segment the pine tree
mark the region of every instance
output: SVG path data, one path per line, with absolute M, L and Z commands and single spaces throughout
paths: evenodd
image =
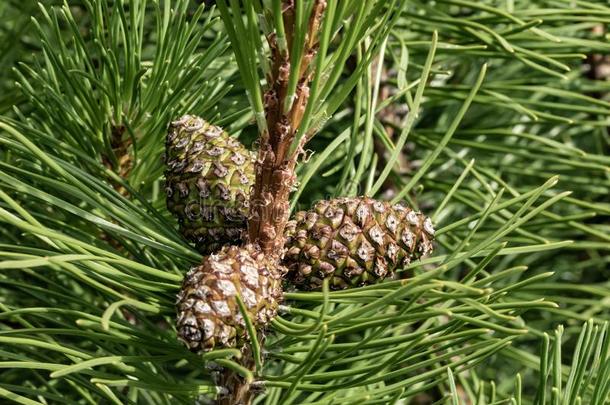
M 28 404 L 82 403 L 145 404 L 203 403 L 310 404 L 606 404 L 610 401 L 609 275 L 610 261 L 610 121 L 608 20 L 610 9 L 605 2 L 554 0 L 527 1 L 413 0 L 219 0 L 215 2 L 180 0 L 78 0 L 60 1 L 6 0 L 0 8 L 0 402 Z M 434 236 L 413 224 L 423 241 L 433 243 L 433 253 L 393 265 L 390 275 L 338 287 L 339 273 L 303 282 L 294 277 L 306 258 L 302 246 L 321 248 L 307 226 L 307 214 L 321 205 L 368 199 L 386 207 L 405 206 L 433 224 Z M 227 143 L 254 155 L 249 204 L 240 222 L 243 233 L 204 248 L 180 227 L 181 213 L 167 199 L 166 181 L 196 184 L 201 175 L 170 172 L 163 157 L 171 124 L 188 114 L 225 131 Z M 324 247 L 311 269 L 326 270 L 336 256 Z M 267 276 L 264 283 L 250 289 L 244 264 Z M 390 231 L 377 217 L 361 226 Z M 373 255 L 387 260 L 384 242 Z M 332 219 L 315 218 L 314 225 L 333 225 Z M 214 332 L 202 334 L 211 321 Z

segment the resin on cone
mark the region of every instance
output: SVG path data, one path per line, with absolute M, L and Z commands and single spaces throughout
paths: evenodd
M 393 276 L 395 269 L 406 266 L 413 260 L 429 254 L 432 250 L 434 231 L 431 221 L 422 214 L 402 205 L 395 205 L 365 197 L 356 197 L 319 201 L 312 210 L 299 212 L 288 224 L 285 232 L 286 240 L 283 263 L 289 268 L 288 279 L 299 289 L 316 289 L 321 287 L 324 279 L 328 278 L 330 288 L 340 289 L 374 283 L 387 277 Z
M 219 127 L 210 124 L 196 116 L 186 115 L 171 124 L 166 140 L 166 181 L 165 185 L 168 209 L 178 220 L 181 231 L 185 238 L 194 243 L 203 254 L 209 254 L 228 244 L 239 244 L 245 234 L 250 189 L 254 181 L 254 157 L 241 143 Z
M 200 265 L 192 268 L 186 275 L 177 298 L 177 322 L 178 336 L 193 352 L 210 351 L 215 348 L 242 347 L 247 340 L 247 332 L 244 319 L 235 296 L 239 295 L 247 311 L 247 315 L 257 330 L 264 328 L 275 316 L 283 295 L 281 283 L 285 270 L 276 260 L 267 258 L 259 249 L 252 245 L 242 247 L 232 246 L 225 246 L 217 253 L 205 257 Z

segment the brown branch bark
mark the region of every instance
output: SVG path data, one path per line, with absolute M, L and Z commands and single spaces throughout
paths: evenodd
M 219 385 L 227 390 L 225 393 L 221 393 L 216 401 L 216 405 L 250 405 L 258 392 L 258 390 L 254 389 L 250 383 L 239 374 L 231 370 L 225 369 L 220 376 Z M 242 352 L 242 358 L 237 362 L 241 365 L 250 370 L 254 369 L 254 361 L 250 346 L 245 346 Z M 259 335 L 259 341 L 262 343 L 263 338 Z
M 126 179 L 133 168 L 133 162 L 132 155 L 129 149 L 132 143 L 131 138 L 124 139 L 124 136 L 126 129 L 123 125 L 112 127 L 111 145 L 113 154 L 114 154 L 113 158 L 105 155 L 102 156 L 102 162 L 106 168 L 113 171 L 118 174 L 121 178 Z M 119 184 L 114 184 L 114 189 L 124 196 L 128 196 L 128 192 L 126 188 Z
M 289 196 L 296 182 L 295 170 L 296 158 L 289 155 L 290 147 L 299 128 L 309 97 L 309 87 L 312 76 L 312 64 L 318 49 L 318 32 L 326 4 L 326 0 L 316 0 L 310 16 L 307 33 L 304 39 L 304 50 L 299 62 L 291 66 L 290 48 L 295 38 L 295 12 L 293 0 L 284 0 L 282 9 L 283 20 L 289 51 L 282 53 L 278 48 L 274 33 L 267 38 L 271 51 L 271 73 L 268 79 L 268 88 L 264 95 L 264 104 L 268 133 L 260 134 L 260 144 L 258 159 L 256 166 L 256 181 L 251 195 L 250 214 L 248 225 L 249 242 L 258 244 L 265 254 L 278 255 L 284 243 L 283 231 L 289 215 Z M 294 99 L 289 109 L 285 110 L 289 79 L 292 69 L 298 69 L 298 82 Z

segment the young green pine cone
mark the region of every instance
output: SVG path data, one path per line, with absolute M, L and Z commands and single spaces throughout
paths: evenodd
M 200 265 L 191 269 L 186 275 L 177 298 L 177 328 L 179 337 L 192 351 L 199 352 L 221 347 L 242 347 L 247 337 L 246 326 L 236 298 L 239 295 L 247 311 L 248 316 L 257 330 L 265 326 L 275 317 L 279 303 L 283 298 L 282 278 L 286 270 L 275 261 L 264 256 L 262 252 L 252 245 L 247 245 L 243 247 L 225 246 L 218 253 L 205 257 Z
M 248 209 L 250 188 L 254 182 L 254 156 L 240 142 L 218 127 L 210 124 L 198 117 L 186 115 L 171 124 L 166 141 L 166 188 L 168 210 L 177 217 L 182 234 L 189 240 L 194 243 L 203 254 L 210 254 L 226 244 L 239 244 L 245 231 Z
M 340 198 L 318 202 L 312 210 L 298 212 L 293 220 L 289 221 L 285 234 L 287 238 L 283 263 L 289 268 L 288 279 L 297 287 L 303 289 L 315 289 L 321 287 L 324 278 L 328 278 L 330 287 L 336 289 L 371 284 L 390 276 L 397 267 L 409 265 L 410 261 L 431 253 L 434 230 L 430 219 L 421 214 L 401 205 L 393 205 L 366 197 Z

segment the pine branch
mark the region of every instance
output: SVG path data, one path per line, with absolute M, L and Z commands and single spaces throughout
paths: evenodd
M 287 155 L 300 153 L 299 143 L 307 141 L 308 155 L 296 164 L 297 190 L 290 197 L 291 207 L 302 209 L 319 199 L 374 190 L 382 197 L 388 183 L 412 205 L 434 217 L 438 240 L 435 256 L 399 269 L 403 279 L 342 291 L 287 292 L 283 310 L 267 331 L 259 371 L 237 349 L 222 349 L 195 356 L 178 343 L 173 326 L 175 296 L 182 274 L 201 257 L 177 234 L 159 187 L 161 180 L 160 142 L 168 121 L 184 112 L 200 114 L 248 142 L 268 126 L 263 98 L 272 71 L 266 37 L 274 33 L 280 54 L 302 55 L 284 22 L 279 1 L 232 2 L 220 16 L 237 30 L 233 34 L 206 8 L 198 24 L 189 25 L 194 7 L 181 14 L 174 2 L 147 3 L 148 8 L 132 8 L 130 2 L 90 0 L 91 11 L 70 1 L 72 17 L 50 11 L 38 34 L 28 33 L 19 41 L 40 65 L 18 50 L 4 61 L 23 57 L 32 69 L 18 88 L 3 80 L 8 95 L 18 95 L 19 109 L 0 119 L 0 397 L 7 401 L 51 403 L 190 403 L 218 396 L 218 372 L 229 369 L 241 384 L 251 381 L 261 404 L 442 403 L 604 403 L 608 396 L 607 279 L 609 240 L 608 161 L 609 85 L 588 75 L 587 55 L 606 55 L 610 51 L 605 36 L 594 29 L 610 16 L 607 5 L 582 1 L 503 2 L 454 0 L 394 2 L 329 1 L 320 27 L 318 52 L 312 62 L 309 99 Z M 132 126 L 138 157 L 127 182 L 102 163 L 114 118 Z M 382 112 L 395 105 L 407 112 L 403 123 L 386 122 Z M 411 170 L 406 174 L 389 159 L 406 152 Z M 0 6 L 14 16 L 26 3 L 9 0 Z M 89 57 L 102 54 L 96 37 L 120 62 Z M 223 53 L 225 29 L 236 54 L 235 61 Z M 121 41 L 120 29 L 142 46 L 142 53 Z M 484 63 L 486 76 L 477 92 L 472 91 Z M 98 237 L 103 231 L 120 243 L 116 247 Z M 138 62 L 147 73 L 138 79 L 131 73 Z M 132 19 L 144 25 L 142 35 L 130 29 Z M 371 64 L 386 67 L 387 75 L 378 76 Z M 390 98 L 376 97 L 376 88 L 389 90 Z M 316 2 L 301 3 L 304 17 Z M 307 32 L 309 19 L 293 20 Z M 139 83 L 133 93 L 123 78 Z M 128 196 L 116 191 L 116 183 L 129 190 Z M 387 125 L 404 140 L 388 136 Z M 35 44 L 46 37 L 42 53 Z M 12 26 L 8 16 L 0 27 Z
M 251 197 L 251 211 L 248 227 L 250 240 L 260 245 L 265 253 L 278 253 L 284 245 L 284 229 L 289 213 L 289 195 L 296 181 L 295 173 L 296 156 L 289 156 L 289 149 L 300 126 L 302 118 L 308 102 L 312 73 L 311 64 L 316 55 L 318 45 L 317 38 L 326 3 L 322 0 L 313 2 L 311 14 L 300 15 L 305 11 L 290 2 L 282 2 L 281 23 L 287 35 L 287 49 L 281 53 L 274 35 L 270 34 L 267 39 L 271 50 L 271 72 L 267 80 L 269 88 L 264 95 L 264 103 L 267 131 L 260 135 L 258 161 L 256 167 L 256 181 Z M 299 27 L 299 21 L 308 21 L 306 27 Z
M 45 57 L 41 65 L 33 66 L 23 64 L 18 72 L 20 86 L 37 112 L 29 124 L 36 129 L 49 128 L 57 133 L 57 138 L 91 156 L 97 156 L 104 167 L 111 170 L 137 187 L 149 183 L 148 178 L 157 178 L 162 170 L 157 157 L 161 148 L 161 139 L 170 120 L 184 110 L 204 115 L 215 114 L 214 106 L 231 87 L 221 85 L 224 78 L 220 75 L 208 82 L 207 75 L 228 64 L 222 57 L 226 46 L 224 37 L 220 32 L 208 40 L 202 53 L 198 49 L 206 32 L 216 24 L 211 14 L 203 18 L 204 6 L 199 7 L 191 17 L 187 12 L 188 2 L 181 0 L 172 7 L 166 1 L 162 10 L 159 5 L 148 5 L 146 1 L 134 4 L 130 11 L 130 17 L 126 18 L 123 2 L 116 2 L 111 6 L 103 2 L 85 4 L 91 19 L 89 30 L 84 35 L 79 28 L 71 9 L 67 5 L 60 9 L 41 7 L 42 21 L 35 20 Z M 68 47 L 61 27 L 67 24 L 72 40 Z M 148 9 L 155 20 L 153 28 L 145 24 Z M 154 38 L 156 47 L 153 54 L 146 48 L 150 42 L 149 36 Z M 117 183 L 116 188 L 126 192 L 123 185 Z

